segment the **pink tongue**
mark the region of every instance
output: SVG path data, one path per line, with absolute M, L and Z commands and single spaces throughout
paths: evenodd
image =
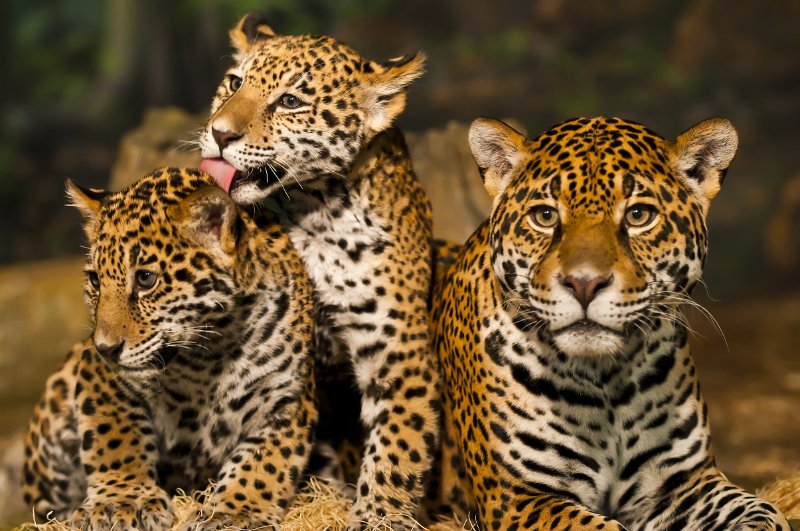
M 231 184 L 237 171 L 237 169 L 221 158 L 213 158 L 211 159 L 203 159 L 200 166 L 201 170 L 207 173 L 214 178 L 222 189 L 229 193 L 230 191 Z

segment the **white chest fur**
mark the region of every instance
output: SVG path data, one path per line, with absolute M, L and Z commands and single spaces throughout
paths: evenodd
M 349 203 L 345 209 L 336 201 L 332 201 L 297 218 L 294 224 L 289 227 L 289 233 L 295 247 L 302 258 L 313 283 L 319 303 L 323 306 L 335 306 L 343 310 L 339 318 L 344 318 L 350 308 L 357 308 L 375 296 L 375 286 L 372 281 L 376 275 L 376 271 L 385 261 L 384 256 L 391 244 L 389 231 L 384 221 L 365 198 L 353 193 L 348 197 Z
M 555 352 L 540 344 L 532 345 L 529 336 L 519 331 L 501 315 L 486 335 L 497 332 L 503 345 L 496 353 L 502 366 L 496 373 L 512 386 L 501 406 L 512 421 L 514 432 L 506 449 L 505 460 L 528 481 L 577 495 L 583 504 L 604 514 L 621 514 L 643 509 L 642 502 L 677 467 L 693 466 L 705 457 L 708 443 L 707 431 L 702 422 L 702 404 L 698 403 L 688 350 L 680 342 L 681 333 L 667 324 L 645 343 L 639 343 L 630 355 L 614 359 L 593 358 L 587 359 L 559 358 Z

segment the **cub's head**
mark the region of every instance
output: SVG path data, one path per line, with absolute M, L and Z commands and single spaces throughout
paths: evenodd
M 219 338 L 220 331 L 230 324 L 230 314 L 239 283 L 237 249 L 249 235 L 241 214 L 227 194 L 217 187 L 210 177 L 198 171 L 170 168 L 155 171 L 128 188 L 116 193 L 83 189 L 72 183 L 67 183 L 68 196 L 84 217 L 84 228 L 89 240 L 89 250 L 86 268 L 85 294 L 94 318 L 94 342 L 99 353 L 126 374 L 145 377 L 161 369 L 178 350 Z
M 375 135 L 389 127 L 405 106 L 407 85 L 423 73 L 424 55 L 418 54 L 380 63 L 365 59 L 347 46 L 327 36 L 278 36 L 260 13 L 252 13 L 245 16 L 230 32 L 236 64 L 228 71 L 213 100 L 211 116 L 200 138 L 204 169 L 214 176 L 222 188 L 229 192 L 237 203 L 251 203 L 259 200 L 281 186 L 308 180 L 321 175 L 346 175 L 363 146 Z
M 623 352 L 631 336 L 652 326 L 656 317 L 669 317 L 678 301 L 684 298 L 700 277 L 707 248 L 706 216 L 710 202 L 716 195 L 737 148 L 737 134 L 728 120 L 713 119 L 697 124 L 671 143 L 637 123 L 606 117 L 573 119 L 556 126 L 530 141 L 500 121 L 479 118 L 471 125 L 469 141 L 487 190 L 494 200 L 490 223 L 492 264 L 508 304 L 518 309 L 518 318 L 567 355 L 600 355 Z

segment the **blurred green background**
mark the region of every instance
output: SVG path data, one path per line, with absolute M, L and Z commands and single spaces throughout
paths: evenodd
M 669 138 L 707 116 L 727 116 L 741 132 L 741 148 L 722 193 L 712 211 L 712 251 L 706 276 L 716 297 L 798 286 L 798 238 L 785 227 L 797 222 L 800 185 L 788 182 L 800 179 L 800 164 L 795 147 L 800 139 L 800 3 L 795 0 L 740 1 L 724 0 L 626 0 L 587 2 L 576 0 L 509 1 L 272 0 L 268 2 L 249 0 L 104 0 L 54 1 L 6 0 L 0 26 L 3 68 L 0 156 L 0 264 L 76 253 L 80 240 L 77 215 L 63 208 L 63 180 L 69 177 L 86 184 L 105 185 L 120 135 L 139 123 L 145 108 L 173 104 L 195 113 L 205 111 L 221 74 L 230 63 L 226 29 L 251 8 L 265 10 L 280 33 L 319 32 L 334 35 L 369 57 L 383 59 L 420 49 L 430 54 L 428 74 L 413 88 L 409 106 L 399 122 L 408 129 L 422 130 L 454 119 L 467 122 L 479 115 L 517 118 L 532 134 L 573 116 L 607 114 L 641 121 Z
M 715 313 L 727 335 L 727 345 L 708 323 L 693 318 L 693 344 L 711 413 L 720 464 L 730 476 L 751 489 L 800 463 L 800 207 L 800 0 L 542 0 L 526 2 L 507 0 L 271 0 L 4 0 L 0 20 L 0 91 L 0 494 L 0 524 L 4 523 L 3 501 L 16 499 L 14 474 L 18 474 L 20 434 L 45 378 L 71 344 L 89 334 L 81 296 L 80 258 L 82 241 L 79 214 L 64 205 L 64 180 L 69 177 L 84 185 L 106 186 L 122 139 L 152 109 L 173 105 L 196 115 L 205 113 L 223 72 L 231 63 L 226 31 L 248 10 L 265 10 L 278 33 L 326 33 L 341 39 L 369 58 L 385 59 L 422 49 L 429 55 L 428 72 L 413 88 L 400 124 L 408 131 L 441 130 L 450 119 L 466 123 L 480 115 L 515 119 L 533 136 L 559 121 L 580 115 L 614 115 L 642 122 L 669 139 L 708 116 L 731 118 L 740 135 L 740 149 L 710 216 L 711 246 L 705 278 L 714 302 L 701 288 L 695 295 Z M 445 134 L 415 134 L 417 146 L 432 157 L 414 159 L 422 181 L 435 166 Z M 453 187 L 470 188 L 464 178 L 430 190 L 438 216 L 458 219 Z M 136 138 L 169 147 L 174 140 L 164 122 L 166 114 L 149 114 L 154 120 Z M 459 177 L 475 170 L 465 150 L 460 165 L 438 164 Z

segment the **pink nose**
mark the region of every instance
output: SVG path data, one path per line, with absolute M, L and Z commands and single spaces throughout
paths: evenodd
M 220 151 L 224 149 L 228 145 L 232 142 L 237 140 L 243 137 L 242 133 L 231 131 L 222 131 L 212 128 L 212 135 L 215 141 L 219 147 Z
M 613 276 L 603 277 L 597 277 L 589 279 L 582 277 L 578 277 L 569 275 L 561 280 L 562 284 L 569 290 L 585 310 L 599 292 L 611 283 Z

